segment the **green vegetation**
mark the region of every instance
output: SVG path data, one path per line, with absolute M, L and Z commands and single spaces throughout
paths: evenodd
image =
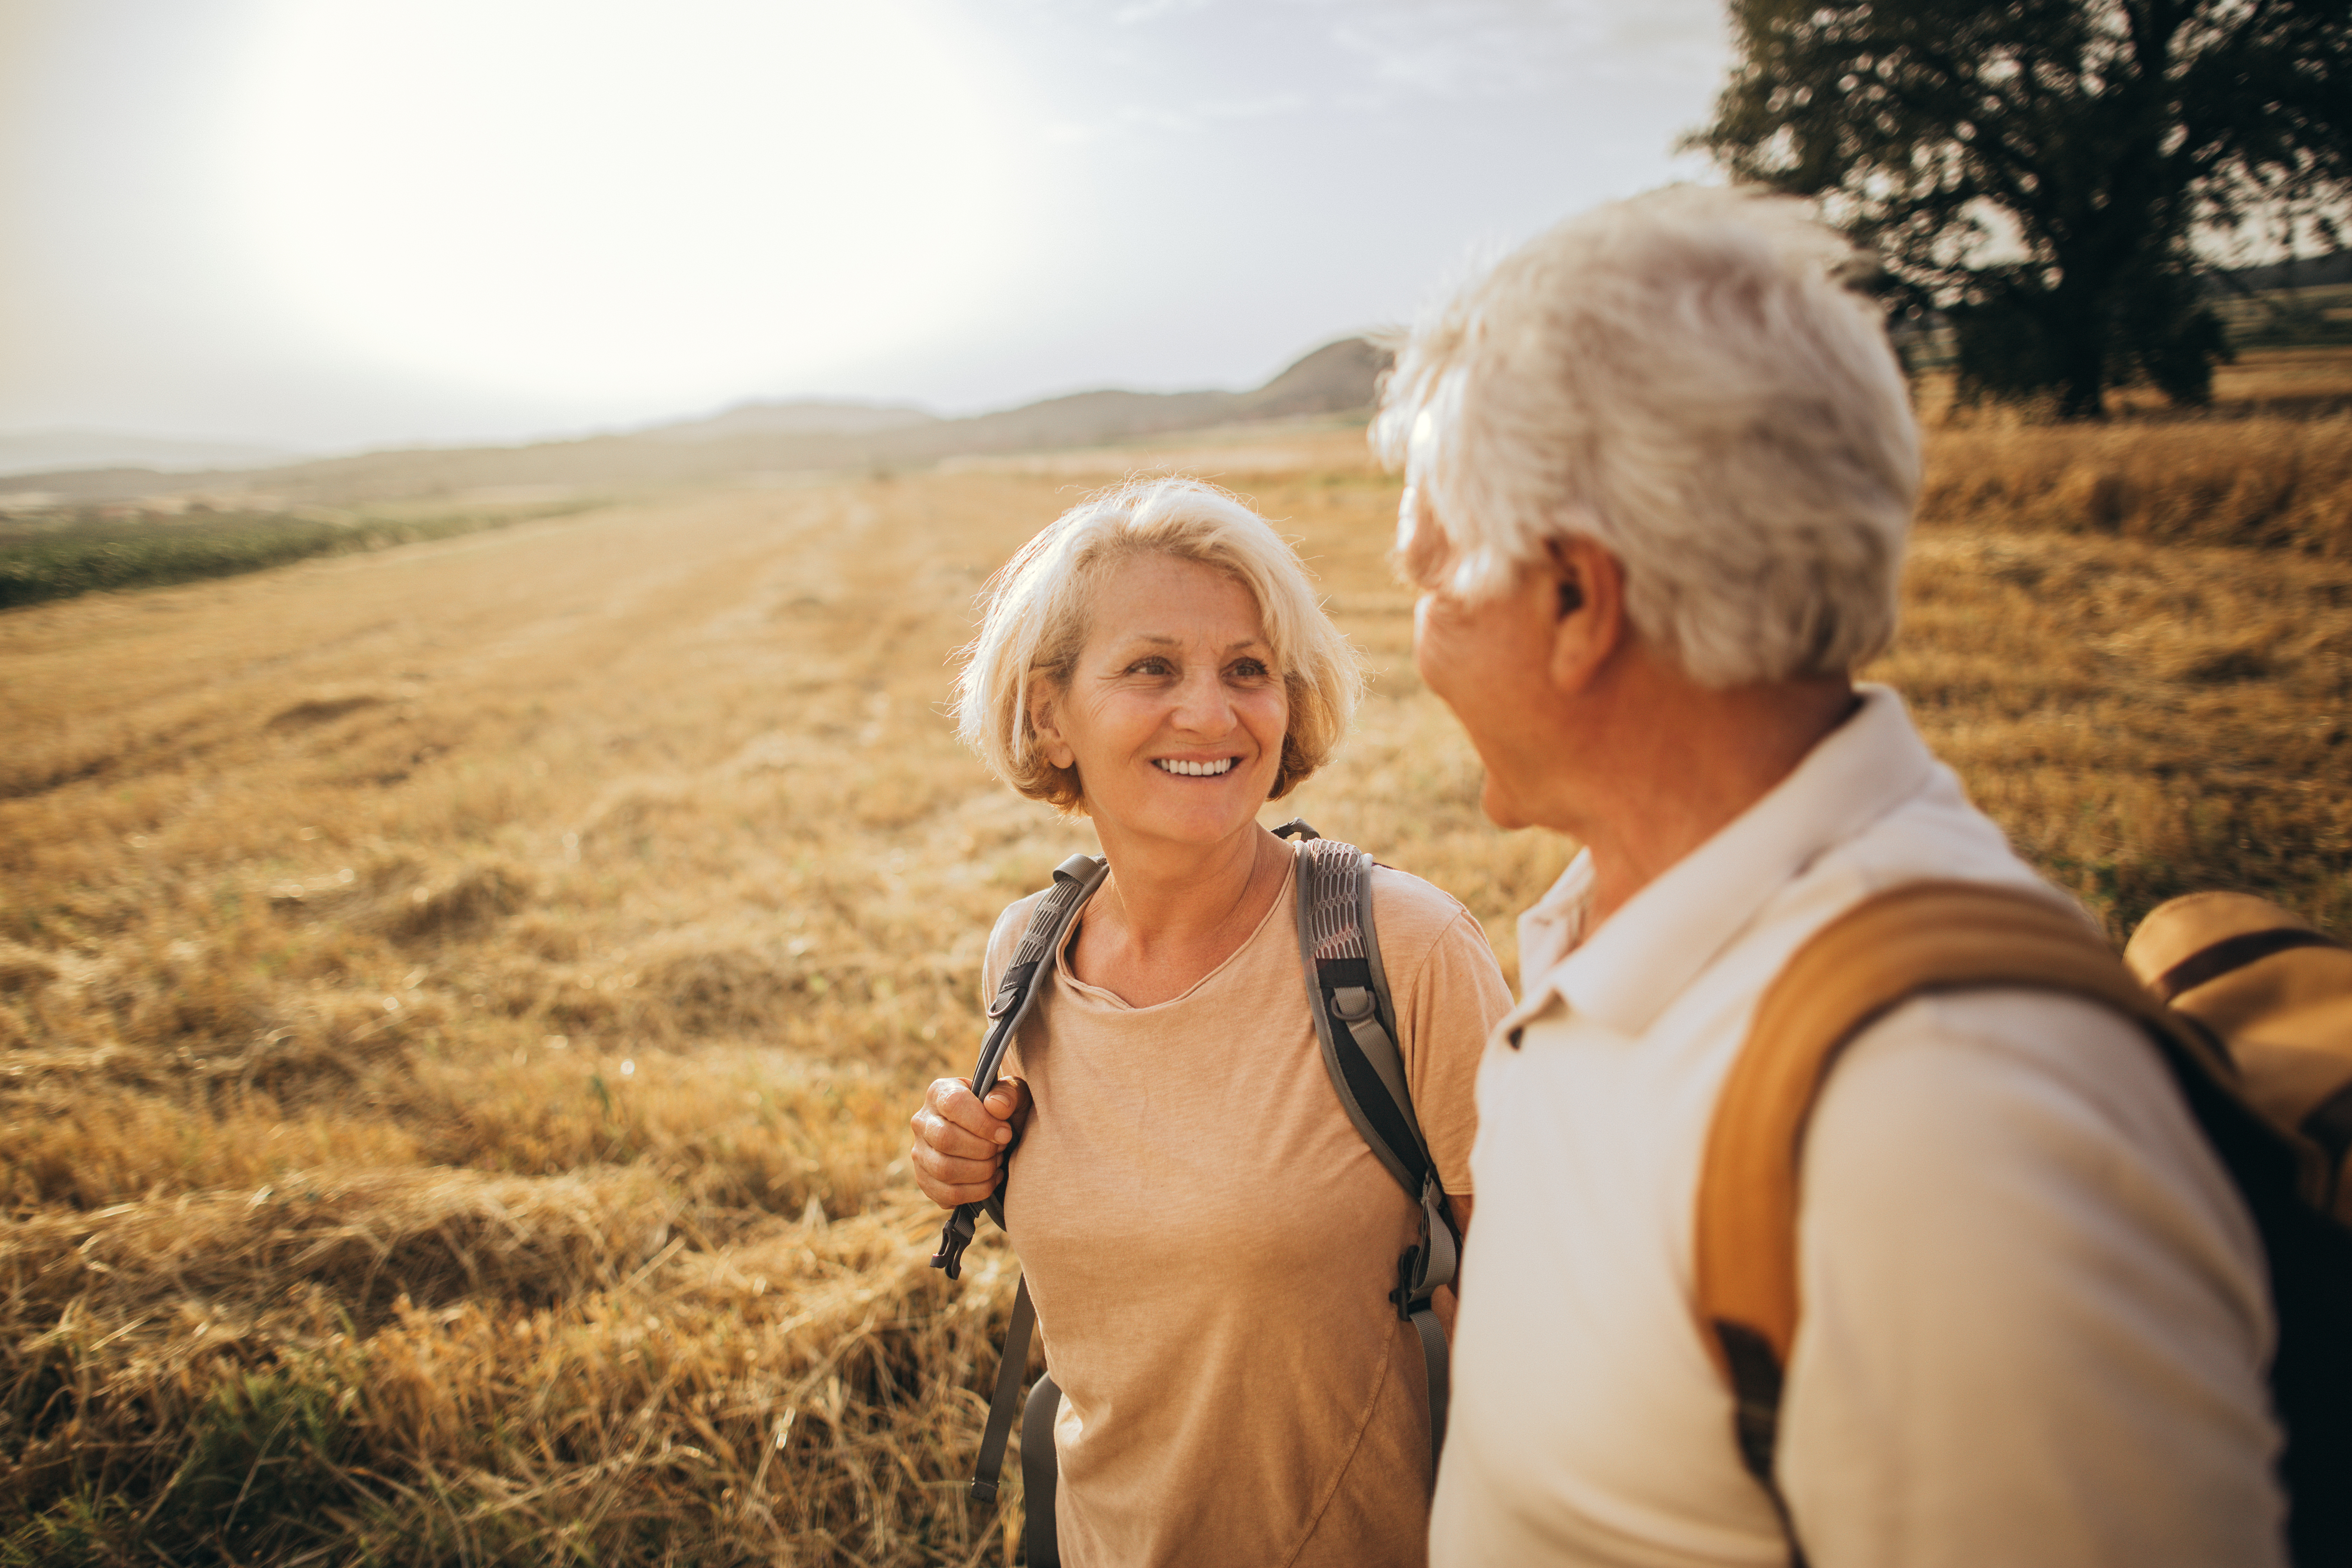
M 319 555 L 348 553 L 449 537 L 578 510 L 581 502 L 516 510 L 450 512 L 407 517 L 341 517 L 277 512 L 197 512 L 111 516 L 88 511 L 25 518 L 0 517 L 0 609 L 74 596 L 94 591 L 151 587 L 243 574 Z
M 2212 302 L 2232 348 L 2287 348 L 2352 344 L 2352 283 L 2329 286 L 2221 295 Z

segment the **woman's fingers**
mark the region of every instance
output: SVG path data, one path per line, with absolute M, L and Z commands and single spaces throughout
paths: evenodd
M 919 1142 L 914 1148 L 911 1163 L 919 1186 L 928 1198 L 944 1207 L 983 1202 L 994 1192 L 997 1181 L 996 1162 L 954 1161 L 933 1155 Z
M 984 1101 L 971 1094 L 967 1079 L 940 1079 L 929 1085 L 921 1108 L 909 1120 L 915 1136 L 909 1158 L 919 1188 L 942 1207 L 983 1201 L 994 1192 L 1005 1151 L 1013 1139 L 1016 1121 L 1029 1106 L 1026 1088 L 1015 1079 L 1002 1080 Z
M 993 1086 L 982 1103 L 991 1116 L 1007 1124 L 1016 1136 L 1024 1124 L 1031 1103 L 1030 1094 L 1024 1080 L 1015 1078 L 1003 1078 Z
M 1013 1131 L 1007 1117 L 993 1113 L 993 1106 L 1001 1101 L 1003 1084 L 992 1090 L 989 1104 L 973 1096 L 964 1079 L 940 1079 L 929 1085 L 922 1108 L 913 1120 L 918 1138 L 942 1153 L 963 1158 L 989 1158 L 1013 1141 Z

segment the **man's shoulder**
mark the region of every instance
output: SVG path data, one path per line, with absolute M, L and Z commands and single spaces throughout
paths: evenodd
M 1802 866 L 1768 907 L 1758 925 L 1766 928 L 1790 920 L 1811 930 L 1866 899 L 1911 883 L 1936 880 L 1969 881 L 2047 892 L 2054 899 L 2067 899 L 2014 851 L 2002 830 L 1967 799 L 1957 780 L 1948 771 L 1933 784 L 1825 850 Z

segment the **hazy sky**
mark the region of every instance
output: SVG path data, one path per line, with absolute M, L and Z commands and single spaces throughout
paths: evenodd
M 1369 324 L 1402 319 L 1468 259 L 1591 203 L 1703 172 L 1671 145 L 1705 116 L 1727 65 L 1719 0 L 0 0 L 0 432 L 88 427 L 318 447 L 511 438 L 680 417 L 753 396 L 902 397 L 956 413 L 1087 387 L 1254 385 L 1307 348 Z

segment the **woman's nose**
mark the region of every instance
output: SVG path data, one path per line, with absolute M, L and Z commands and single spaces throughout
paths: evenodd
M 1178 687 L 1176 709 L 1171 718 L 1178 727 L 1190 731 L 1214 735 L 1223 733 L 1231 727 L 1232 704 L 1223 682 L 1214 670 L 1188 675 Z

